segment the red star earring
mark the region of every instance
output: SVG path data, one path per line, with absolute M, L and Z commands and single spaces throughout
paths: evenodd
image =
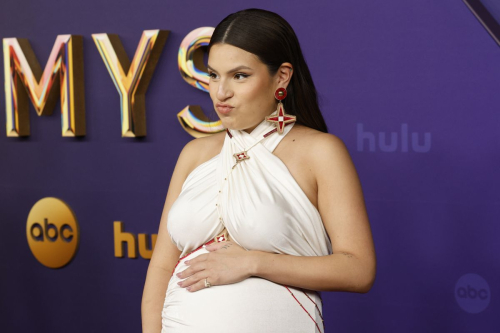
M 281 101 L 286 97 L 287 93 L 285 88 L 278 88 L 275 93 L 275 98 L 279 101 L 277 109 L 277 114 L 273 116 L 265 116 L 265 120 L 275 124 L 276 127 L 279 134 L 282 134 L 287 123 L 296 122 L 296 116 L 291 115 L 285 113 L 284 107 Z

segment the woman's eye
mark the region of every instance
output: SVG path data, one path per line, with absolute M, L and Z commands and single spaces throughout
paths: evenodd
M 239 77 L 239 79 L 246 78 L 250 75 L 248 75 L 243 73 L 238 73 L 234 75 L 236 76 L 234 77 Z
M 211 72 L 210 72 L 206 74 L 208 75 L 207 76 L 210 78 L 214 79 L 215 77 L 214 76 L 215 74 Z

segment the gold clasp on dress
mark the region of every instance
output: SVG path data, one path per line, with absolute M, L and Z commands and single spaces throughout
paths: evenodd
M 215 238 L 214 236 L 214 241 L 217 242 L 227 241 L 229 240 L 229 236 L 226 228 L 224 228 L 223 232 L 218 235 Z

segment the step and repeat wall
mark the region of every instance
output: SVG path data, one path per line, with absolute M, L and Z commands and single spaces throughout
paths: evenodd
M 322 292 L 326 332 L 492 332 L 500 330 L 499 312 L 500 264 L 500 178 L 497 173 L 500 165 L 500 49 L 498 42 L 500 7 L 494 0 L 400 1 L 295 1 L 284 3 L 264 1 L 83 1 L 77 2 L 17 0 L 0 2 L 0 35 L 3 41 L 3 82 L 5 94 L 0 94 L 0 203 L 0 332 L 141 332 L 140 308 L 143 286 L 172 172 L 182 147 L 190 140 L 222 130 L 207 92 L 206 47 L 214 27 L 227 15 L 241 9 L 256 7 L 277 12 L 290 22 L 296 31 L 319 94 L 320 104 L 330 132 L 346 143 L 361 180 L 376 247 L 378 266 L 376 281 L 370 293 Z

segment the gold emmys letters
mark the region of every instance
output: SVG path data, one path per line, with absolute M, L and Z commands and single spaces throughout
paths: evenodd
M 28 40 L 21 38 L 3 38 L 6 109 L 6 131 L 8 137 L 30 136 L 29 100 L 34 107 L 39 117 L 51 115 L 59 97 L 61 104 L 62 137 L 82 136 L 86 135 L 83 57 L 83 37 L 75 35 L 58 35 L 43 72 Z M 146 136 L 146 123 L 145 94 L 168 36 L 169 30 L 144 30 L 131 63 L 117 35 L 104 33 L 91 34 L 96 46 L 121 98 L 121 137 L 135 137 Z M 208 79 L 203 57 L 213 32 L 214 27 L 202 27 L 191 31 L 183 40 L 178 51 L 178 67 L 182 78 L 193 87 L 208 93 Z M 183 129 L 193 137 L 207 136 L 224 130 L 220 120 L 210 121 L 198 105 L 188 105 L 176 115 Z
M 100 34 L 91 34 L 99 52 L 119 93 L 121 100 L 122 137 L 135 137 L 146 136 L 145 95 L 150 81 L 163 48 L 170 32 L 166 30 L 145 30 L 142 35 L 131 63 L 120 41 L 118 35 L 102 33 Z
M 43 72 L 28 40 L 21 38 L 4 38 L 3 43 L 6 110 L 6 129 L 8 137 L 30 136 L 29 101 L 30 99 L 39 117 L 51 115 L 59 96 L 61 103 L 62 136 L 85 136 L 85 109 L 83 63 L 83 36 L 69 35 L 58 35 Z

